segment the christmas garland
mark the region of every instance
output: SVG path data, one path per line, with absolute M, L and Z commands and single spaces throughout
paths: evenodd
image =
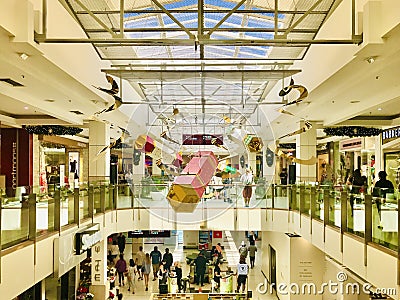
M 23 126 L 28 132 L 29 134 L 46 135 L 75 135 L 83 131 L 83 129 L 82 128 L 66 126 L 56 125 L 39 125 L 37 126 Z
M 323 129 L 327 136 L 341 136 L 358 137 L 375 136 L 379 135 L 382 131 L 381 129 L 377 128 L 370 127 L 354 126 L 344 126 L 340 127 L 328 127 Z

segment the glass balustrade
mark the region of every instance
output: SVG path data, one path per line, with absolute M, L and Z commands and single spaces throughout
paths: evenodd
M 341 228 L 343 232 L 348 232 L 367 238 L 366 228 L 372 227 L 371 238 L 372 242 L 393 250 L 397 250 L 398 244 L 398 191 L 392 191 L 378 197 L 374 196 L 367 207 L 364 193 L 353 193 L 345 186 L 319 186 L 314 184 L 280 185 L 260 181 L 252 186 L 253 192 L 249 207 L 245 207 L 242 194 L 243 185 L 237 182 L 221 186 L 210 184 L 205 190 L 203 196 L 193 208 L 193 214 L 175 212 L 166 198 L 172 182 L 150 183 L 143 181 L 139 183 L 115 185 L 103 182 L 82 183 L 75 188 L 53 185 L 46 189 L 39 187 L 18 187 L 7 194 L 4 190 L 1 195 L 1 247 L 6 248 L 49 232 L 61 230 L 64 225 L 79 223 L 97 214 L 116 209 L 147 209 L 154 215 L 169 222 L 208 222 L 225 214 L 230 218 L 237 218 L 237 212 L 243 213 L 247 210 L 260 209 L 291 210 L 313 219 L 322 221 L 325 225 Z M 236 213 L 229 213 L 230 209 Z
M 393 191 L 386 192 L 382 189 L 384 191 L 379 191 L 377 196 L 372 198 L 372 241 L 393 250 L 397 251 L 398 247 L 398 194 Z

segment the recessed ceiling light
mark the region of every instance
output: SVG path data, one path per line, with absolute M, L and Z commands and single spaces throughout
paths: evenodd
M 29 57 L 29 55 L 25 53 L 18 53 L 19 57 L 24 60 L 27 60 Z
M 377 57 L 378 56 L 371 56 L 367 58 L 364 60 L 370 64 L 374 63 L 376 61 Z
M 360 103 L 360 100 L 353 100 L 349 102 L 352 104 L 359 103 Z
M 24 109 L 27 110 L 30 108 L 28 106 L 24 106 Z
M 383 108 L 378 108 L 378 111 L 381 111 L 382 109 Z

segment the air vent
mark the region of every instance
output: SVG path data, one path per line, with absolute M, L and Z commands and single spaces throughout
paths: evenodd
M 77 115 L 82 115 L 84 114 L 80 111 L 76 110 L 73 110 L 69 112 L 76 114 Z
M 0 78 L 0 81 L 7 83 L 15 87 L 21 87 L 24 85 L 20 83 L 13 80 L 9 78 Z

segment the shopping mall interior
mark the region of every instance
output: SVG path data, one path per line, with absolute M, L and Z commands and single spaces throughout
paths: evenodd
M 395 0 L 12 0 L 0 0 L 0 298 L 6 300 L 161 299 L 292 299 L 339 300 L 400 299 L 399 199 L 400 195 L 400 2 Z

